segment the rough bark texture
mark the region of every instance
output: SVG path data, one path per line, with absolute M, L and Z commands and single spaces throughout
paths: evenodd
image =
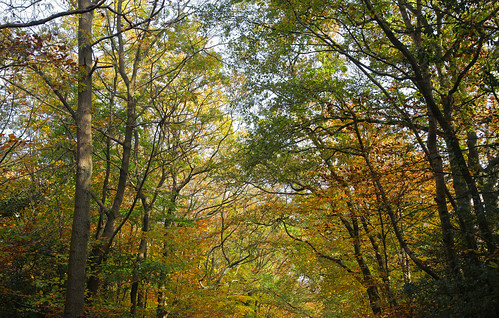
M 92 92 L 92 81 L 91 77 L 92 61 L 91 34 L 92 28 L 93 10 L 81 15 L 79 20 L 78 37 L 80 76 L 78 82 L 78 108 L 76 114 L 77 138 L 77 151 L 76 160 L 77 164 L 75 194 L 75 203 L 71 238 L 66 296 L 64 313 L 64 317 L 79 317 L 84 315 L 84 297 L 86 274 L 87 249 L 90 226 L 90 209 L 92 162 L 92 141 L 91 118 Z M 78 9 L 87 8 L 92 4 L 90 0 L 78 0 Z

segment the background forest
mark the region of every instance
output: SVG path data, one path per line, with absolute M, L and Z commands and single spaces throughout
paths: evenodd
M 491 0 L 222 0 L 216 1 L 162 0 L 6 0 L 1 2 L 0 39 L 0 317 L 495 317 L 499 309 L 499 2 Z

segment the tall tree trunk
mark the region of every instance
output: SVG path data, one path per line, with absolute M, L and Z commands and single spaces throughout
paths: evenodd
M 382 313 L 381 304 L 381 300 L 379 294 L 377 285 L 365 260 L 362 254 L 361 247 L 361 242 L 359 236 L 359 230 L 357 218 L 352 210 L 351 213 L 351 225 L 347 219 L 340 215 L 340 219 L 348 231 L 350 236 L 353 240 L 355 258 L 363 276 L 363 281 L 366 288 L 367 293 L 370 305 L 372 310 L 375 315 Z M 351 203 L 348 204 L 351 209 Z
M 449 273 L 457 274 L 457 260 L 452 232 L 452 226 L 446 200 L 446 186 L 445 182 L 442 158 L 438 152 L 437 141 L 437 123 L 430 111 L 429 118 L 429 124 L 427 145 L 429 153 L 430 161 L 433 172 L 433 177 L 435 181 L 435 200 L 437 204 L 437 208 L 441 225 L 442 236 L 442 240 L 445 252 Z
M 92 99 L 92 54 L 91 41 L 93 10 L 80 15 L 78 31 L 78 55 L 79 65 L 78 94 L 78 106 L 76 114 L 77 140 L 75 201 L 70 248 L 67 286 L 64 313 L 64 317 L 72 318 L 84 316 L 84 305 L 85 299 L 84 295 L 86 276 L 87 249 L 90 227 L 90 209 L 92 162 L 92 129 L 91 125 Z M 87 8 L 92 4 L 91 0 L 78 0 L 78 9 Z
M 381 289 L 390 306 L 393 307 L 397 306 L 397 303 L 390 286 L 390 275 L 388 265 L 384 260 L 382 255 L 380 252 L 379 244 L 377 242 L 375 236 L 370 233 L 367 222 L 366 218 L 362 215 L 360 218 L 365 232 L 369 239 L 372 247 L 375 254 L 376 261 L 378 266 L 378 270 L 383 282 Z
M 133 318 L 136 314 L 138 304 L 137 301 L 139 293 L 140 272 L 139 271 L 142 262 L 145 260 L 147 251 L 147 241 L 145 236 L 149 230 L 149 215 L 151 208 L 151 206 L 147 204 L 145 196 L 142 193 L 141 198 L 144 209 L 144 212 L 142 228 L 142 236 L 139 245 L 139 251 L 137 255 L 136 262 L 133 271 L 132 285 L 130 294 L 131 302 L 131 314 Z
M 166 306 L 166 298 L 163 290 L 165 286 L 163 282 L 167 280 L 166 273 L 162 273 L 159 280 L 157 301 L 156 316 L 158 318 L 163 318 L 167 315 Z M 172 218 L 175 216 L 176 212 L 177 198 L 179 194 L 180 189 L 176 182 L 175 177 L 173 180 L 172 192 L 170 200 L 170 206 L 168 209 L 167 214 L 164 225 L 165 228 L 169 228 L 173 223 Z M 167 242 L 165 238 L 165 242 L 163 248 L 163 256 L 165 259 L 169 256 Z M 174 167 L 171 168 L 174 169 Z
M 115 228 L 120 209 L 123 201 L 126 188 L 128 181 L 130 160 L 132 149 L 133 134 L 136 127 L 136 114 L 137 100 L 135 96 L 135 82 L 138 70 L 139 63 L 141 60 L 141 46 L 137 49 L 135 57 L 131 76 L 128 75 L 125 66 L 125 51 L 122 26 L 122 9 L 123 1 L 117 1 L 117 11 L 118 15 L 117 20 L 118 46 L 117 50 L 118 56 L 118 62 L 117 69 L 127 89 L 127 112 L 125 134 L 122 146 L 123 150 L 121 161 L 120 172 L 115 196 L 111 207 L 107 213 L 107 218 L 102 235 L 102 243 L 98 244 L 92 251 L 91 262 L 92 273 L 98 273 L 92 275 L 88 281 L 88 289 L 90 295 L 97 295 L 100 282 L 98 275 L 100 265 L 105 259 L 111 248 L 113 238 L 115 234 Z
M 496 248 L 495 236 L 493 235 L 488 221 L 485 215 L 484 205 L 476 182 L 471 174 L 460 145 L 460 141 L 454 129 L 450 120 L 450 116 L 452 96 L 459 87 L 455 86 L 449 90 L 448 96 L 442 99 L 443 104 L 439 105 L 435 99 L 431 73 L 428 63 L 428 55 L 425 47 L 422 43 L 421 32 L 427 24 L 424 22 L 421 2 L 418 2 L 417 19 L 417 28 L 413 30 L 417 32 L 413 35 L 417 48 L 417 55 L 415 55 L 399 40 L 389 24 L 385 21 L 380 13 L 370 0 L 363 0 L 367 8 L 387 38 L 395 48 L 402 54 L 409 64 L 414 74 L 411 79 L 424 99 L 428 110 L 441 128 L 444 135 L 444 139 L 449 156 L 449 161 L 454 168 L 458 176 L 462 177 L 467 187 L 467 192 L 473 203 L 473 208 L 476 216 L 478 228 L 483 240 L 484 240 L 489 253 L 493 253 Z M 441 105 L 446 113 L 442 113 L 440 107 Z M 480 40 L 479 47 L 481 48 L 483 43 Z M 453 172 L 453 179 L 456 175 Z M 408 253 L 412 258 L 411 253 Z
M 478 139 L 476 131 L 470 130 L 467 134 L 468 158 L 468 165 L 474 177 L 479 185 L 485 208 L 486 214 L 489 217 L 497 215 L 499 209 L 498 201 L 499 191 L 493 187 L 497 184 L 498 176 L 497 167 L 499 163 L 499 155 L 489 161 L 489 166 L 484 168 L 480 165 L 480 160 L 477 143 Z
M 440 276 L 420 259 L 416 255 L 410 248 L 405 240 L 398 224 L 398 220 L 396 216 L 391 203 L 376 171 L 370 160 L 369 155 L 366 149 L 358 127 L 357 119 L 354 113 L 352 113 L 354 121 L 355 134 L 359 143 L 361 154 L 369 170 L 372 183 L 375 187 L 379 202 L 383 204 L 384 209 L 388 215 L 392 227 L 395 235 L 401 247 L 415 264 L 419 268 L 436 280 L 440 279 Z
M 484 200 L 485 206 L 487 210 L 487 214 L 490 216 L 494 216 L 499 214 L 499 193 L 497 183 L 499 179 L 499 155 L 491 160 L 488 165 L 484 170 L 484 174 L 481 187 L 482 193 Z

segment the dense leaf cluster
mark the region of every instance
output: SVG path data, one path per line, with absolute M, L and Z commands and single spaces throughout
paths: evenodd
M 153 1 L 115 1 L 69 11 L 17 22 L 7 17 L 0 32 L 0 317 L 69 317 L 79 310 L 87 317 L 494 317 L 499 310 L 499 227 L 498 4 L 494 1 L 289 0 Z M 21 6 L 6 1 L 6 12 L 16 13 L 23 6 L 39 8 L 43 3 L 27 1 Z M 86 271 L 67 276 L 75 266 Z M 82 294 L 70 293 L 77 284 Z

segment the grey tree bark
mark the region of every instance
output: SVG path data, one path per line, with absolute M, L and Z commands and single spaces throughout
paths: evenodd
M 90 210 L 92 163 L 92 118 L 91 114 L 92 108 L 92 50 L 91 43 L 93 11 L 89 11 L 80 15 L 78 30 L 78 60 L 80 73 L 78 80 L 78 106 L 76 114 L 77 139 L 75 201 L 69 257 L 68 277 L 64 311 L 64 317 L 80 317 L 84 315 L 84 296 L 86 277 L 87 250 L 90 227 Z M 92 6 L 91 0 L 78 0 L 78 8 L 83 9 Z

